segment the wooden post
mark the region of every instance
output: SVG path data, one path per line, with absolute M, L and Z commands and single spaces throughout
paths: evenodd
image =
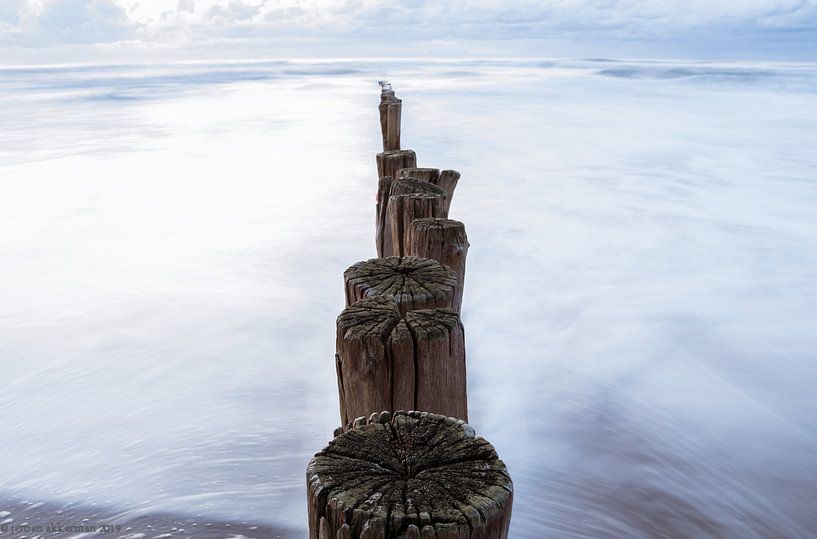
M 505 465 L 489 442 L 475 435 L 473 428 L 461 420 L 424 412 L 384 411 L 357 422 L 354 428 L 338 436 L 310 461 L 306 474 L 310 539 L 383 539 L 387 538 L 442 539 L 507 539 L 511 516 L 513 485 Z
M 408 312 L 402 321 L 397 304 L 392 298 L 380 296 L 361 300 L 344 310 L 337 319 L 336 368 L 339 391 L 341 425 L 347 428 L 357 418 L 382 409 L 416 409 L 458 417 L 467 421 L 467 395 L 464 330 L 456 312 L 449 309 L 424 309 Z
M 400 150 L 401 113 L 402 109 L 402 101 L 396 97 L 394 91 L 389 87 L 384 86 L 381 92 L 381 101 L 379 107 L 382 138 L 384 151 L 396 150 Z
M 384 242 L 390 242 L 385 236 L 384 223 L 391 185 L 396 177 L 398 170 L 408 166 L 413 168 L 416 164 L 416 154 L 411 150 L 385 151 L 377 155 L 377 163 L 379 183 L 376 198 L 376 249 L 379 257 L 392 255 L 391 250 L 386 254 L 384 250 Z
M 378 296 L 394 297 L 400 312 L 404 316 L 410 310 L 437 308 L 452 308 L 455 293 L 458 282 L 452 270 L 431 259 L 412 257 L 376 258 L 356 263 L 344 272 L 346 303 L 347 307 L 364 298 Z
M 339 393 L 341 423 L 344 427 L 359 416 L 383 409 L 413 408 L 414 394 L 414 362 L 403 364 L 401 354 L 395 360 L 390 352 L 389 337 L 401 320 L 397 304 L 389 297 L 375 297 L 360 301 L 345 309 L 337 319 L 336 358 L 336 369 Z M 396 380 L 397 386 L 392 385 Z
M 443 170 L 440 174 L 439 178 L 436 184 L 440 187 L 445 190 L 447 194 L 445 211 L 447 216 L 450 209 L 450 206 L 453 201 L 454 192 L 460 177 L 460 173 L 455 170 Z
M 412 150 L 398 150 L 396 151 L 386 151 L 377 154 L 376 161 L 377 161 L 378 177 L 388 176 L 393 178 L 398 179 L 397 173 L 399 169 L 416 167 L 416 153 Z
M 399 179 L 391 182 L 389 192 L 389 196 L 396 196 L 408 194 L 421 193 L 435 195 L 444 198 L 448 197 L 445 190 L 434 184 L 420 180 L 414 179 Z
M 442 219 L 427 218 L 414 220 L 409 226 L 405 251 L 405 255 L 433 259 L 452 269 L 458 280 L 458 285 L 455 296 L 454 309 L 460 312 L 464 286 L 467 253 L 469 246 L 464 224 L 461 222 L 449 219 Z
M 436 184 L 440 175 L 440 169 L 434 168 L 407 167 L 397 171 L 397 179 L 414 179 L 431 183 Z
M 451 204 L 456 186 L 460 178 L 460 173 L 454 170 L 445 170 L 441 171 L 435 168 L 426 168 L 408 167 L 397 171 L 396 179 L 414 179 L 431 183 L 441 187 L 448 195 L 446 201 L 445 212 L 447 216 Z
M 391 346 L 393 350 L 404 350 L 413 349 L 413 354 L 406 356 L 415 360 L 415 401 L 413 409 L 427 411 L 468 420 L 466 369 L 464 331 L 457 311 L 449 309 L 422 309 L 408 312 L 404 320 L 392 335 Z
M 379 180 L 378 189 L 376 197 L 376 225 L 375 234 L 376 250 L 378 257 L 390 256 L 393 254 L 391 246 L 391 234 L 386 232 L 385 224 L 386 214 L 386 209 L 388 204 L 390 188 L 393 181 L 392 176 L 382 176 Z
M 440 214 L 446 216 L 442 210 L 445 205 L 446 192 L 435 185 L 417 180 L 399 180 L 393 181 L 388 177 L 382 177 L 381 182 L 381 187 L 389 186 L 388 195 L 384 202 L 377 205 L 377 226 L 378 256 L 383 257 L 392 256 L 401 254 L 398 249 L 404 242 L 394 244 L 392 228 L 398 224 L 389 218 L 389 207 L 391 197 L 417 193 L 423 193 L 440 197 L 444 200 L 440 202 L 428 202 L 431 206 L 427 211 L 431 211 L 430 215 Z M 417 211 L 423 212 L 421 207 Z
M 436 195 L 428 193 L 412 193 L 402 195 L 390 196 L 386 210 L 386 214 L 384 226 L 384 234 L 390 234 L 391 242 L 386 241 L 384 236 L 384 255 L 404 256 L 405 248 L 408 237 L 409 225 L 416 219 L 433 217 L 442 219 L 445 200 L 444 195 Z

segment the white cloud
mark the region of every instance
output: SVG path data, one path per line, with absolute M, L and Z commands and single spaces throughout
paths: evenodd
M 51 0 L 44 6 L 44 10 L 36 20 L 44 40 L 50 38 L 56 41 L 89 43 L 121 40 L 130 37 L 134 27 L 133 23 L 127 16 L 125 10 L 111 0 Z
M 198 43 L 266 42 L 284 39 L 310 39 L 316 42 L 366 40 L 385 45 L 421 43 L 436 40 L 481 40 L 544 39 L 593 40 L 600 39 L 651 40 L 746 37 L 760 41 L 771 32 L 778 36 L 791 31 L 791 40 L 802 39 L 806 47 L 817 33 L 817 0 L 382 0 L 0 0 L 0 43 L 31 47 L 61 43 L 115 43 L 125 40 L 140 46 L 166 46 L 175 43 L 191 47 Z
M 12 0 L 7 1 L 9 2 L 0 2 L 0 25 L 5 25 L 10 28 L 19 23 L 20 15 L 20 2 L 16 2 Z
M 176 11 L 179 12 L 188 12 L 192 13 L 195 12 L 195 4 L 194 0 L 178 0 Z
M 15 46 L 30 47 L 52 46 L 58 44 L 96 43 L 117 41 L 131 37 L 136 25 L 128 18 L 124 10 L 112 0 L 2 0 L 5 4 L 6 13 L 12 13 L 12 25 L 0 33 L 0 44 L 5 42 Z

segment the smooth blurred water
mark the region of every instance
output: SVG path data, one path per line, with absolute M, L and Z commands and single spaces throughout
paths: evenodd
M 817 538 L 817 356 L 817 65 L 730 65 L 597 61 L 281 62 L 0 69 L 0 490 L 4 495 L 106 506 L 136 513 L 180 512 L 305 529 L 304 469 L 311 455 L 325 445 L 338 421 L 333 362 L 334 319 L 343 306 L 341 271 L 373 253 L 375 158 L 379 142 L 377 79 L 387 77 L 404 100 L 403 146 L 417 150 L 420 165 L 459 169 L 463 173 L 451 214 L 466 223 L 471 244 L 463 318 L 467 333 L 471 421 L 507 462 L 517 487 L 512 537 L 671 538 Z

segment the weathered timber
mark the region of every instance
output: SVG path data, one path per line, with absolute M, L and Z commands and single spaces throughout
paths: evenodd
M 379 107 L 382 138 L 384 151 L 396 150 L 400 150 L 401 113 L 402 109 L 402 101 L 396 97 L 394 91 L 389 89 L 384 89 L 381 93 L 381 101 Z
M 397 171 L 396 179 L 414 179 L 431 183 L 440 187 L 448 194 L 445 206 L 445 214 L 448 214 L 453 197 L 455 189 L 460 178 L 460 173 L 454 170 L 445 170 L 441 171 L 435 168 L 426 168 L 408 167 Z
M 384 243 L 389 243 L 391 239 L 384 236 L 384 222 L 390 189 L 398 170 L 405 167 L 414 167 L 416 163 L 416 154 L 410 150 L 401 150 L 399 151 L 389 151 L 378 154 L 377 159 L 378 176 L 379 180 L 376 198 L 376 246 L 378 257 L 390 256 L 391 252 L 384 254 Z
M 397 179 L 414 179 L 431 183 L 436 184 L 440 175 L 440 170 L 436 168 L 409 167 L 401 169 L 397 171 Z
M 355 419 L 383 409 L 418 409 L 452 416 L 467 420 L 467 393 L 464 330 L 457 313 L 449 309 L 424 309 L 408 312 L 402 321 L 396 302 L 391 298 L 381 296 L 361 300 L 344 310 L 337 319 L 336 368 L 339 392 L 341 425 L 348 428 Z
M 380 185 L 386 193 L 385 198 L 378 192 L 377 217 L 378 256 L 382 257 L 398 255 L 394 248 L 391 230 L 392 224 L 388 219 L 388 205 L 390 197 L 407 194 L 422 193 L 439 196 L 444 199 L 447 195 L 444 190 L 433 184 L 417 180 L 409 179 L 393 181 L 390 177 L 382 177 Z M 445 207 L 445 199 L 438 207 Z M 382 197 L 383 202 L 379 202 Z
M 397 196 L 406 194 L 421 193 L 430 194 L 446 198 L 447 194 L 444 190 L 435 184 L 415 179 L 399 179 L 391 182 L 389 192 L 389 196 Z
M 400 408 L 407 407 L 414 401 L 414 386 L 403 392 L 402 387 L 394 388 L 392 383 L 395 369 L 389 350 L 389 337 L 402 318 L 396 304 L 391 298 L 375 297 L 358 302 L 344 310 L 336 320 L 337 334 L 335 356 L 340 405 L 341 424 L 345 426 L 349 422 L 359 416 L 376 410 L 393 409 L 396 401 Z M 401 372 L 401 379 L 414 380 L 413 363 L 410 373 Z
M 397 303 L 400 313 L 404 316 L 410 310 L 437 308 L 452 308 L 458 282 L 452 270 L 431 259 L 412 257 L 388 257 L 371 259 L 359 262 L 348 268 L 344 273 L 346 303 L 347 307 L 364 298 L 379 296 L 392 297 Z
M 396 150 L 392 151 L 386 151 L 377 154 L 376 160 L 377 162 L 378 177 L 388 176 L 393 178 L 398 179 L 397 173 L 399 169 L 416 167 L 416 153 L 412 150 Z
M 465 278 L 466 260 L 469 244 L 464 225 L 460 220 L 425 218 L 414 220 L 409 226 L 405 249 L 405 255 L 433 259 L 452 269 L 458 280 L 458 286 L 455 294 L 454 309 L 460 312 Z
M 475 435 L 473 428 L 461 420 L 425 412 L 377 412 L 369 419 L 363 419 L 352 429 L 339 435 L 310 461 L 306 474 L 310 539 L 366 538 L 507 539 L 512 510 L 513 484 L 505 465 L 489 442 Z
M 376 223 L 375 238 L 377 255 L 380 257 L 391 256 L 393 252 L 390 233 L 386 233 L 385 222 L 390 189 L 394 179 L 390 176 L 382 176 L 379 180 L 378 189 L 376 197 Z
M 424 218 L 442 218 L 444 214 L 445 200 L 445 194 L 438 195 L 427 193 L 413 193 L 401 195 L 390 196 L 386 210 L 386 214 L 384 226 L 384 234 L 391 234 L 391 254 L 398 256 L 404 256 L 406 243 L 408 238 L 409 226 L 414 220 Z M 384 255 L 389 253 L 384 243 Z
M 457 311 L 450 309 L 422 309 L 408 312 L 403 323 L 410 335 L 398 332 L 392 334 L 391 348 L 395 350 L 397 342 L 406 348 L 412 343 L 416 381 L 415 386 L 416 395 L 414 409 L 422 410 L 456 417 L 468 421 L 464 330 Z
M 445 190 L 447 194 L 445 211 L 447 216 L 450 209 L 450 206 L 453 201 L 454 192 L 460 177 L 460 173 L 455 170 L 443 170 L 440 174 L 439 179 L 435 184 Z

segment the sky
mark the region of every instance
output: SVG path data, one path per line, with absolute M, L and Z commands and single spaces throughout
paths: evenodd
M 190 59 L 276 57 L 493 56 L 577 57 L 598 56 L 813 60 L 817 60 L 817 0 L 358 0 L 0 0 L 0 64 L 52 63 L 101 59 Z

